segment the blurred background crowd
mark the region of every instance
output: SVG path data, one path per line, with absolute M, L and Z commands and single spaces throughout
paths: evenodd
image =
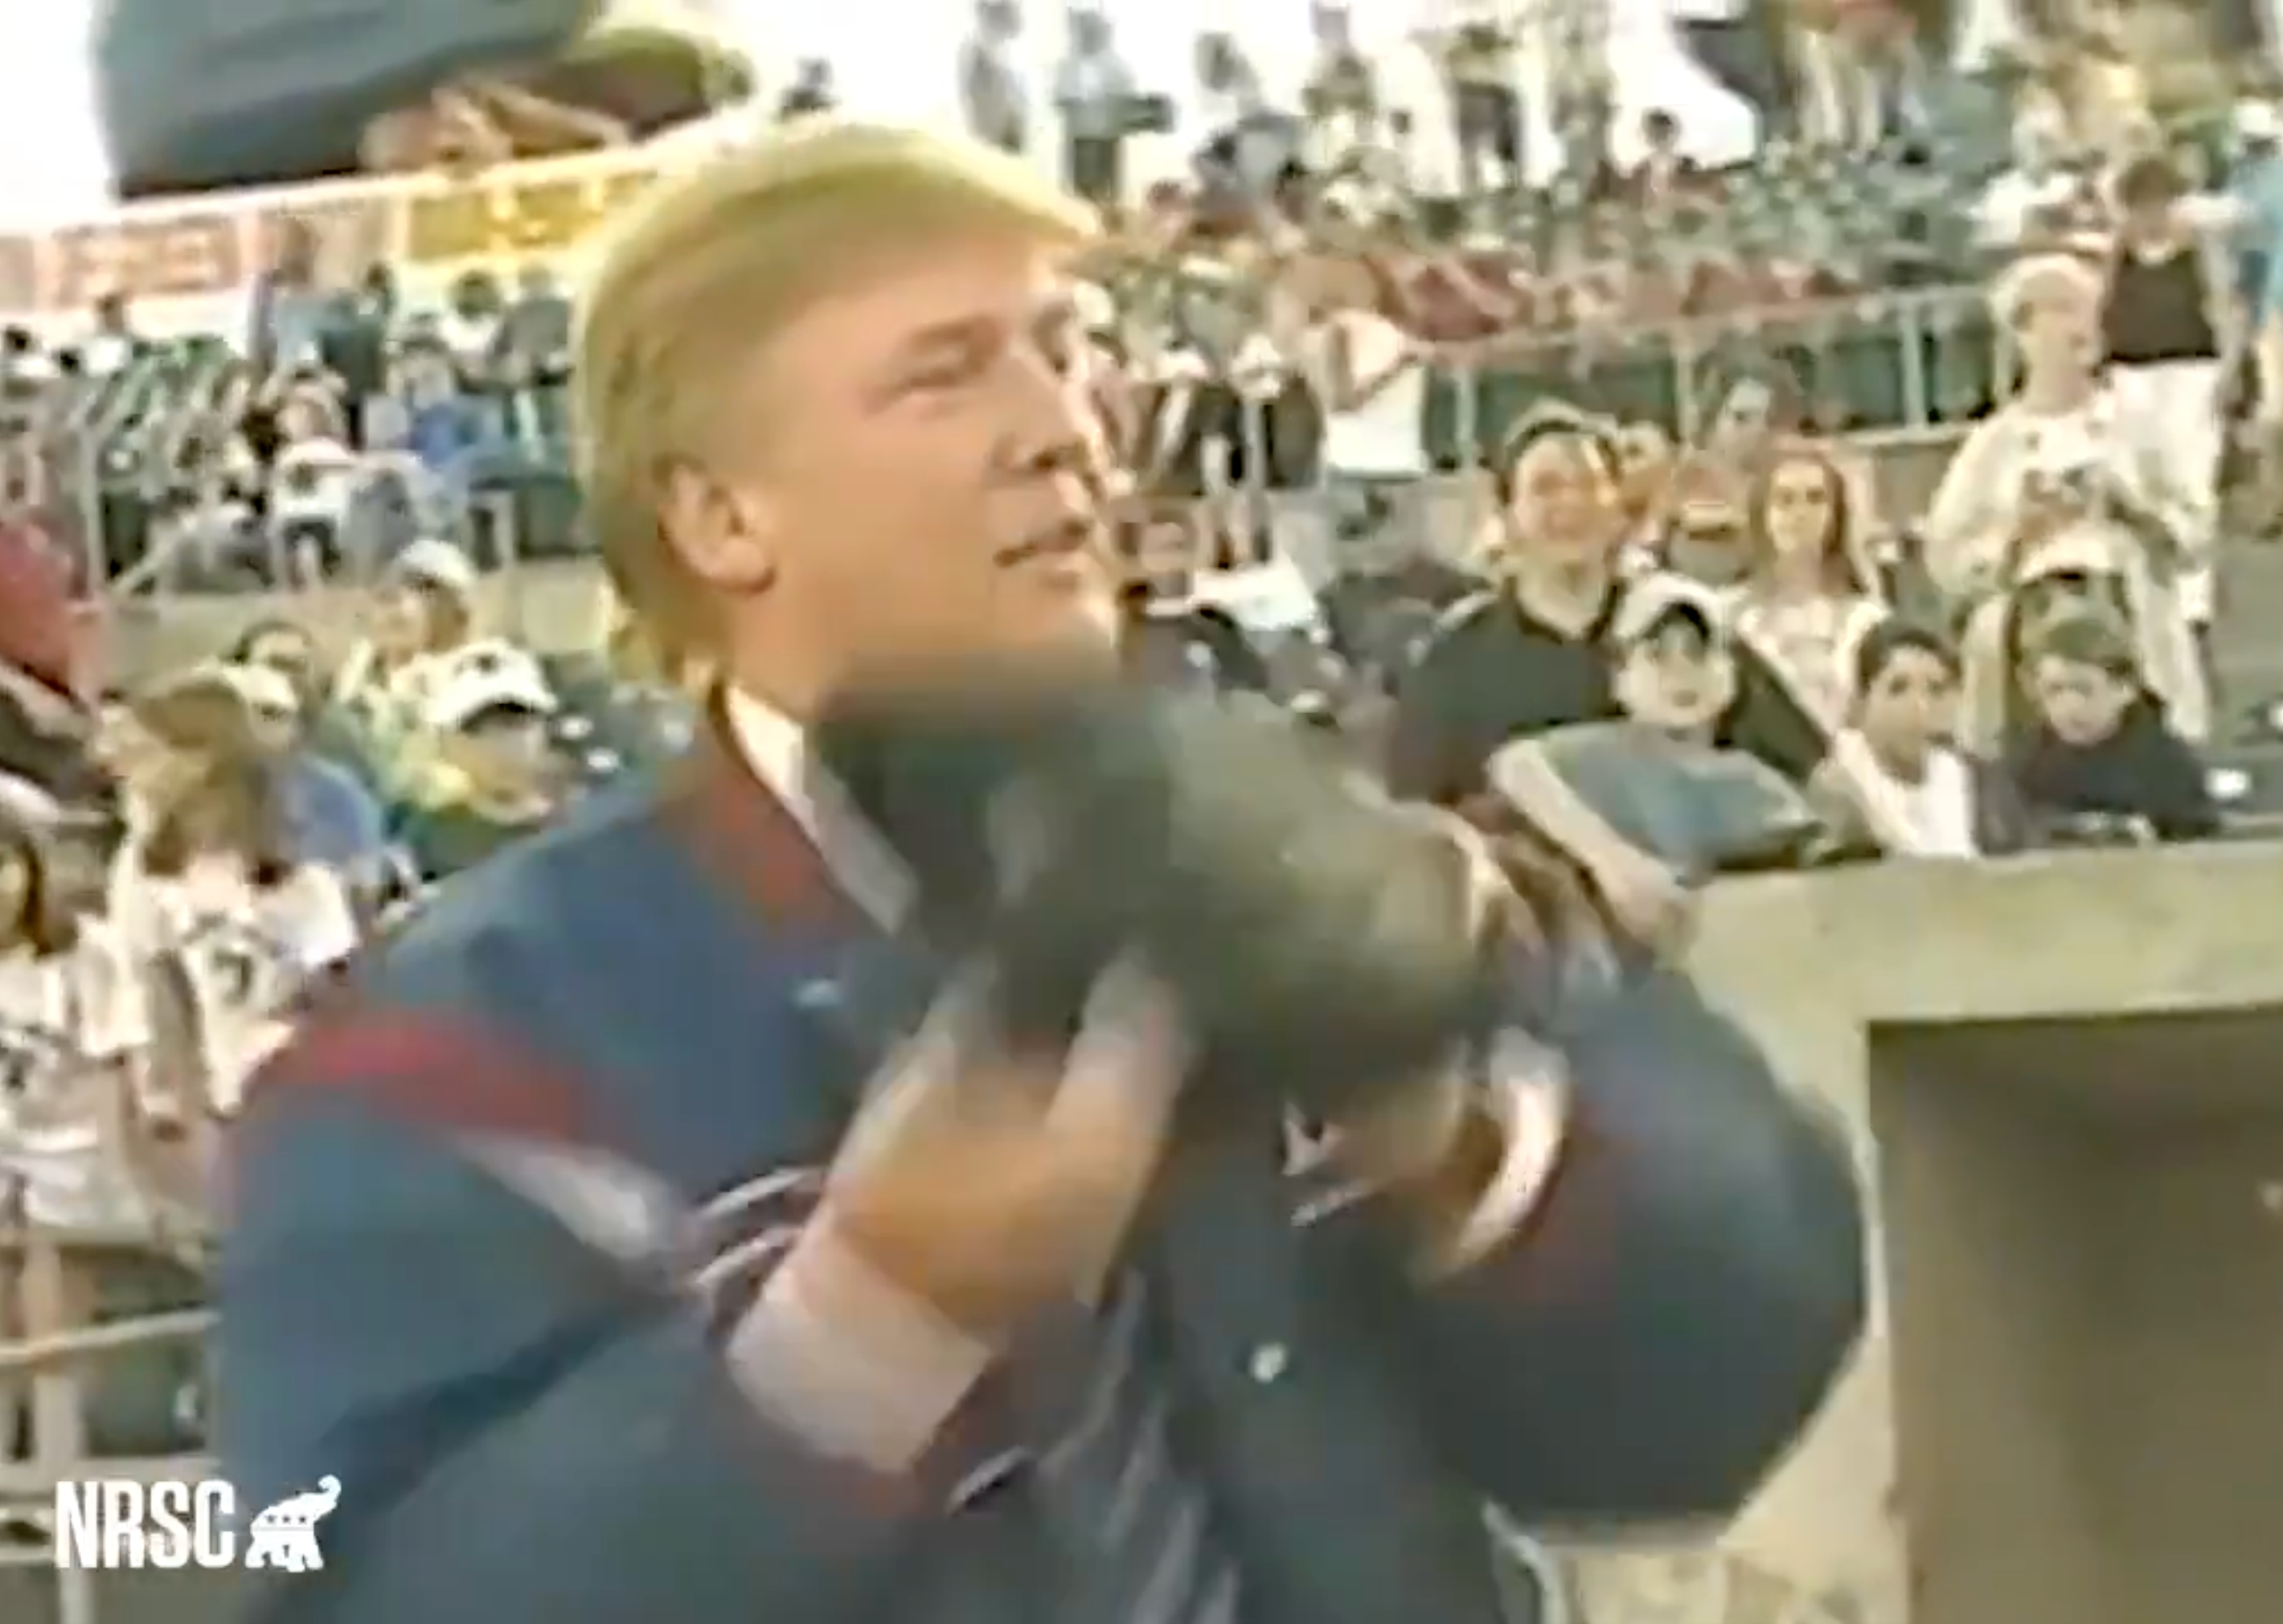
M 1187 84 L 1154 83 L 1127 62 L 1112 13 L 1084 6 L 1051 20 L 981 0 L 944 80 L 974 134 L 1049 168 L 1101 207 L 1105 230 L 1084 289 L 1108 414 L 1135 474 L 1119 537 L 1136 666 L 1165 680 L 1264 692 L 1414 793 L 1465 805 L 1495 786 L 1625 918 L 1662 878 L 1895 855 L 1975 859 L 2043 845 L 2265 837 L 2283 806 L 2283 568 L 2270 545 L 2283 397 L 2283 140 L 2273 22 L 2260 6 L 2114 0 L 1670 0 L 1658 12 L 1710 98 L 1642 106 L 1598 0 L 1422 6 L 1415 28 L 1366 38 L 1341 4 L 1294 3 L 1305 75 L 1268 75 L 1237 36 L 1200 35 Z M 292 186 L 133 176 L 119 213 L 0 246 L 0 1158 L 26 1217 L 117 1240 L 118 1256 L 25 1298 L 42 1324 L 196 1305 L 208 1137 L 252 1068 L 362 938 L 586 792 L 669 755 L 690 728 L 689 697 L 615 628 L 588 559 L 565 399 L 581 257 L 613 210 L 657 178 L 776 121 L 830 115 L 842 63 L 765 63 L 700 30 L 550 84 L 487 85 L 433 98 Z M 111 1366 L 71 1426 L 124 1456 L 196 1444 L 201 1386 L 194 1339 Z

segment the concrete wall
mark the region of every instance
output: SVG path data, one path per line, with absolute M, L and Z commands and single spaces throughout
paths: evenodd
M 1593 1555 L 1570 1563 L 1589 1624 L 2219 1624 L 2271 1615 L 2283 1582 L 2283 851 L 2232 846 L 2160 853 L 2058 855 L 1973 868 L 1922 864 L 1735 883 L 1713 894 L 1695 956 L 1701 977 L 1766 1041 L 1795 1083 L 1834 1101 L 1852 1122 L 1882 1230 L 1874 1331 L 1826 1415 L 1715 1553 Z

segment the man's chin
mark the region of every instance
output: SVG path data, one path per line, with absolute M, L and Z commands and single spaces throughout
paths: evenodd
M 1116 594 L 1107 575 L 1097 569 L 1028 573 L 1009 582 L 1009 642 L 1023 646 L 1034 646 L 1067 659 L 1097 651 L 1104 657 L 1115 657 L 1120 623 Z
M 1040 617 L 1032 635 L 1040 651 L 1064 661 L 1113 663 L 1117 658 L 1121 621 L 1113 596 L 1107 589 L 1076 595 Z

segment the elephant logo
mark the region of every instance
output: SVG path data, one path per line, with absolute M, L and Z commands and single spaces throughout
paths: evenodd
M 316 1490 L 290 1495 L 261 1511 L 253 1519 L 245 1563 L 249 1568 L 275 1569 L 298 1573 L 320 1571 L 325 1564 L 317 1534 L 318 1526 L 337 1508 L 341 1487 L 339 1478 L 328 1474 L 321 1479 Z

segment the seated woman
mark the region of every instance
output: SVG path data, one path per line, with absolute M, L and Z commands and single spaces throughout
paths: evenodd
M 105 1230 L 141 1225 L 152 1214 L 109 1132 L 148 1044 L 144 1009 L 124 958 L 97 924 L 80 918 L 65 900 L 45 832 L 8 812 L 0 811 L 0 1172 L 31 1222 L 54 1228 Z
M 1746 574 L 1729 593 L 1728 611 L 1735 635 L 1760 655 L 1823 725 L 1835 730 L 1844 722 L 1851 696 L 1854 651 L 1886 612 L 1878 594 L 1876 571 L 1862 550 L 1849 481 L 1838 465 L 1820 450 L 1799 446 L 1775 452 L 1751 488 L 1746 516 Z
M 327 982 L 359 944 L 359 925 L 347 886 L 331 869 L 298 859 L 277 767 L 237 673 L 207 667 L 178 676 L 137 699 L 131 709 L 136 744 L 123 754 L 130 834 L 112 871 L 106 914 L 137 974 L 154 977 L 180 994 L 168 1003 L 183 1030 L 167 1034 L 154 1003 L 154 1030 L 173 1040 L 153 1042 L 182 1068 L 166 1085 L 187 1118 L 233 1114 L 246 1077 L 286 1035 L 305 995 Z
M 0 811 L 0 1186 L 19 1219 L 62 1242 L 58 1295 L 41 1300 L 22 1291 L 15 1255 L 0 1266 L 0 1327 L 37 1336 L 197 1305 L 203 1293 L 178 1253 L 206 1233 L 213 1211 L 213 1137 L 160 1111 L 146 989 L 102 920 L 79 907 L 51 832 Z M 82 1375 L 82 1407 L 93 1455 L 151 1456 L 197 1447 L 185 1425 L 199 1408 L 204 1354 L 194 1343 L 136 1347 Z
M 1710 584 L 1728 586 L 1740 581 L 1750 564 L 1746 544 L 1754 493 L 1771 472 L 1774 452 L 1796 428 L 1802 414 L 1796 388 L 1780 373 L 1744 372 L 1726 382 L 1699 428 L 1695 444 L 1682 452 L 1670 477 L 1664 560 L 1665 566 Z
M 476 632 L 476 572 L 464 553 L 449 542 L 430 537 L 416 543 L 397 557 L 375 589 L 370 636 L 351 648 L 337 673 L 331 701 L 358 740 L 358 751 L 378 787 L 393 794 L 423 776 L 432 763 L 423 722 L 427 687 L 443 658 L 472 639 Z

